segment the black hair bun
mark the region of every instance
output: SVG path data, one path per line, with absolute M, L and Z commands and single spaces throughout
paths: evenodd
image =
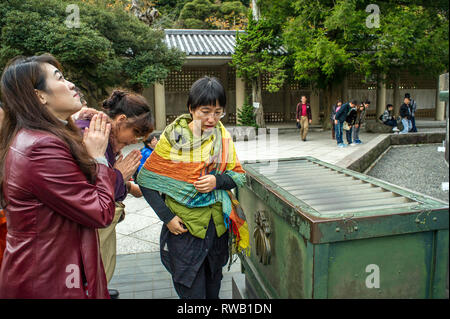
M 106 109 L 111 109 L 120 102 L 120 101 L 126 94 L 126 92 L 124 91 L 118 90 L 114 90 L 109 98 L 103 101 L 103 108 Z

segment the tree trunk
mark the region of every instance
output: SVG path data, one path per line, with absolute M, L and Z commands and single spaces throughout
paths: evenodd
M 342 100 L 343 103 L 348 102 L 342 98 L 343 90 L 344 85 L 337 83 L 329 83 L 323 91 L 324 93 L 323 95 L 324 99 L 323 103 L 324 107 L 324 116 L 322 125 L 325 130 L 331 127 L 330 117 L 332 106 L 336 104 L 338 99 Z
M 400 107 L 402 103 L 399 90 L 400 80 L 400 78 L 397 74 L 394 79 L 393 98 L 394 112 L 395 116 L 398 116 L 399 114 Z
M 252 15 L 254 20 L 257 21 L 260 19 L 260 10 L 257 3 L 257 0 L 252 0 Z
M 252 81 L 252 97 L 253 103 L 258 103 L 259 107 L 255 109 L 257 110 L 255 112 L 256 118 L 255 118 L 257 125 L 261 128 L 265 128 L 264 113 L 262 101 L 261 76 L 258 77 Z

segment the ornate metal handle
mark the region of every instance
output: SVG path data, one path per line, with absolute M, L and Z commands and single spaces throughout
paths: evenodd
M 259 256 L 259 260 L 263 265 L 267 265 L 270 263 L 271 253 L 271 247 L 269 238 L 268 238 L 271 233 L 271 229 L 269 223 L 264 214 L 264 211 L 257 211 L 255 214 L 255 220 L 256 226 L 253 235 L 255 241 L 255 245 L 256 255 Z

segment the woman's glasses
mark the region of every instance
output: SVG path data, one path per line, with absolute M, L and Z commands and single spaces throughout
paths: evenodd
M 203 118 L 207 118 L 212 117 L 216 119 L 221 119 L 227 114 L 223 111 L 221 111 L 209 112 L 200 110 L 199 115 Z

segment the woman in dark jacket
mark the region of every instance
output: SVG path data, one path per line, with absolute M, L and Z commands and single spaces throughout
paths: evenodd
M 355 124 L 357 118 L 357 114 L 356 105 L 352 105 L 345 119 L 346 124 L 347 122 L 348 128 L 347 130 L 344 126 L 344 129 L 346 132 L 346 137 L 348 144 L 348 145 L 352 146 L 356 144 L 352 143 L 352 137 L 353 127 Z
M 27 58 L 17 58 L 7 65 L 1 79 L 1 90 L 5 117 L 0 134 L 0 192 L 1 206 L 5 208 L 8 233 L 6 239 L 7 244 L 0 270 L 0 298 L 109 298 L 104 271 L 100 255 L 96 228 L 108 227 L 114 216 L 114 192 L 115 172 L 108 167 L 104 156 L 111 127 L 105 114 L 96 115 L 82 136 L 70 116 L 81 109 L 81 102 L 74 85 L 63 77 L 59 63 L 50 54 Z
M 404 99 L 404 103 L 401 105 L 400 110 L 400 115 L 402 123 L 404 128 L 403 129 L 399 134 L 404 134 L 408 133 L 410 128 L 409 126 L 409 122 L 411 119 L 411 114 L 409 105 L 410 103 L 410 99 L 406 97 Z

